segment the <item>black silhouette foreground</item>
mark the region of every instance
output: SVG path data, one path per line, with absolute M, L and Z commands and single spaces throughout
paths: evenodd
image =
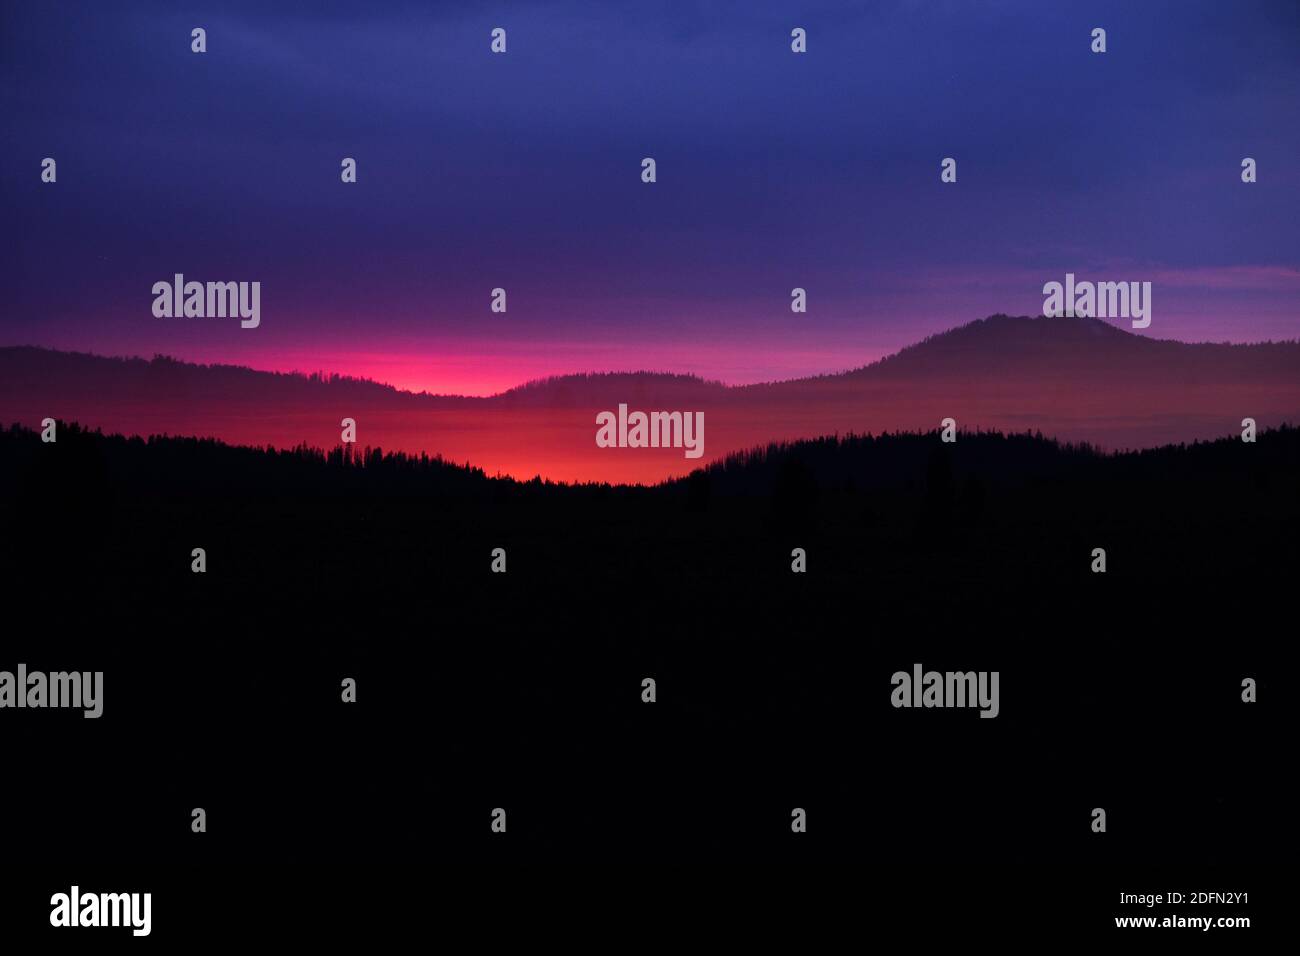
M 827 439 L 753 451 L 660 487 L 563 486 L 489 478 L 470 468 L 378 452 L 263 451 L 192 439 L 124 439 L 61 425 L 54 445 L 17 425 L 0 433 L 0 570 L 7 587 L 3 668 L 104 670 L 104 718 L 26 710 L 5 713 L 7 762 L 26 782 L 3 789 L 8 848 L 81 859 L 289 861 L 459 859 L 810 859 L 1076 862 L 1239 863 L 1277 858 L 1283 746 L 1278 719 L 1300 538 L 1300 430 L 1113 456 L 1028 435 L 966 434 L 947 445 L 934 433 Z M 999 670 L 1002 712 L 991 721 L 970 710 L 894 710 L 889 676 L 918 662 L 940 670 Z M 191 808 L 207 810 L 209 834 L 190 833 Z M 508 834 L 490 833 L 492 808 L 508 810 Z M 1090 832 L 1092 808 L 1107 809 L 1108 832 Z M 791 833 L 792 808 L 807 810 L 808 833 Z M 1242 703 L 1241 681 L 1258 680 L 1259 703 Z M 792 548 L 807 551 L 807 573 L 791 573 Z M 492 549 L 506 549 L 507 573 L 491 573 Z M 641 702 L 642 678 L 657 680 L 658 701 Z M 191 573 L 193 548 L 206 549 L 207 573 Z M 357 703 L 339 699 L 346 677 L 357 680 Z M 1107 550 L 1107 573 L 1090 571 L 1096 547 Z

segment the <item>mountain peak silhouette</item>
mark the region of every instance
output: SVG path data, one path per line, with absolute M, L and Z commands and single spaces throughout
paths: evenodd
M 654 482 L 748 447 L 835 434 L 931 430 L 950 417 L 963 429 L 1027 430 L 1107 448 L 1134 448 L 1220 437 L 1239 431 L 1243 418 L 1254 418 L 1261 429 L 1300 420 L 1300 342 L 1239 345 L 1179 342 L 1138 334 L 1097 319 L 993 315 L 932 336 L 872 364 L 837 374 L 734 387 L 688 375 L 660 372 L 577 373 L 536 381 L 488 398 L 416 394 L 361 379 L 266 372 L 228 365 L 199 365 L 167 359 L 121 359 L 27 347 L 0 348 L 0 422 L 36 426 L 47 416 L 128 434 L 194 435 L 253 445 L 336 447 L 343 417 L 358 422 L 358 444 L 434 455 L 522 478 Z M 596 415 L 623 404 L 640 411 L 691 411 L 705 414 L 704 461 L 685 460 L 679 449 L 599 449 L 594 440 Z

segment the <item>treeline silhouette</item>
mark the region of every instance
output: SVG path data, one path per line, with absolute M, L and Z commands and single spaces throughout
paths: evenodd
M 1141 548 L 1159 567 L 1181 568 L 1204 547 L 1219 542 L 1217 563 L 1264 571 L 1300 553 L 1280 532 L 1295 517 L 1300 496 L 1300 429 L 1288 426 L 1262 432 L 1254 444 L 1232 439 L 1109 454 L 1032 434 L 962 432 L 949 444 L 937 432 L 834 436 L 762 447 L 729 456 L 685 477 L 651 487 L 589 483 L 572 485 L 489 476 L 480 469 L 432 457 L 350 446 L 284 449 L 240 447 L 190 437 L 123 438 L 61 422 L 56 443 L 44 444 L 37 431 L 16 425 L 0 432 L 0 514 L 33 537 L 33 554 L 57 538 L 39 532 L 53 521 L 83 530 L 113 522 L 153 520 L 152 501 L 201 514 L 236 500 L 249 515 L 288 501 L 296 508 L 342 499 L 364 509 L 366 501 L 418 504 L 427 519 L 489 535 L 527 527 L 539 535 L 560 534 L 576 550 L 588 533 L 601 543 L 617 529 L 647 557 L 693 534 L 712 541 L 758 533 L 820 541 L 823 551 L 844 556 L 828 572 L 851 576 L 858 537 L 890 541 L 900 565 L 962 561 L 975 552 L 1003 551 L 1002 562 L 1036 576 L 1054 561 L 1074 561 L 1061 541 L 1090 535 Z M 330 519 L 346 523 L 355 511 Z M 11 567 L 24 559 L 11 550 Z
M 709 447 L 716 452 L 748 448 L 773 438 L 932 428 L 946 417 L 1011 433 L 1029 426 L 1063 439 L 1131 449 L 1233 434 L 1245 415 L 1270 428 L 1300 417 L 1300 343 L 1190 344 L 1140 336 L 1098 320 L 995 316 L 937 335 L 875 364 L 836 375 L 731 387 L 685 375 L 638 372 L 557 376 L 484 398 L 416 394 L 346 377 L 267 373 L 229 366 L 202 366 L 161 358 L 124 360 L 30 348 L 0 348 L 0 421 L 38 422 L 48 415 L 126 433 L 207 435 L 238 444 L 333 443 L 343 417 L 362 423 L 361 438 L 372 445 L 418 451 L 432 435 L 445 456 L 496 470 L 516 467 L 511 446 L 532 445 L 543 433 L 554 450 L 551 476 L 653 481 L 682 467 L 640 458 L 608 456 L 591 441 L 597 415 L 624 403 L 636 410 L 692 410 L 706 415 Z
M 685 477 L 664 482 L 652 492 L 668 496 L 708 489 L 710 494 L 769 497 L 787 494 L 794 483 L 813 491 L 858 492 L 881 488 L 931 486 L 965 478 L 980 484 L 1022 485 L 1071 479 L 1090 481 L 1167 481 L 1177 484 L 1224 480 L 1268 481 L 1268 476 L 1294 473 L 1300 453 L 1300 428 L 1286 425 L 1262 431 L 1253 445 L 1232 438 L 1124 452 L 1104 452 L 1084 443 L 1061 442 L 1038 433 L 1007 434 L 997 431 L 963 431 L 956 442 L 942 443 L 939 430 L 925 433 L 850 434 L 771 444 L 728 455 Z M 19 476 L 36 474 L 37 484 L 60 476 L 80 483 L 93 476 L 111 479 L 118 490 L 145 492 L 229 490 L 302 493 L 371 491 L 384 494 L 496 496 L 547 490 L 550 494 L 643 496 L 647 489 L 596 482 L 571 484 L 486 475 L 482 469 L 433 456 L 346 445 L 324 450 L 303 444 L 291 449 L 234 446 L 212 439 L 177 436 L 125 437 L 59 421 L 56 443 L 44 444 L 39 431 L 16 423 L 0 431 L 0 478 L 14 491 Z
M 490 477 L 473 467 L 381 450 L 237 448 L 202 439 L 107 436 L 66 423 L 50 445 L 28 427 L 0 430 L 0 578 L 6 590 L 2 668 L 103 669 L 107 690 L 102 722 L 29 711 L 7 713 L 11 761 L 31 784 L 0 797 L 11 850 L 118 859 L 337 861 L 342 846 L 350 859 L 781 859 L 944 858 L 1069 862 L 1243 862 L 1277 857 L 1286 674 L 1295 569 L 1300 565 L 1300 429 L 1115 455 L 1034 435 L 962 432 L 948 445 L 935 433 L 837 436 L 753 449 L 661 486 L 564 485 Z M 1000 671 L 1001 715 L 891 708 L 890 674 L 921 662 L 926 668 Z M 498 805 L 510 811 L 509 838 L 494 839 L 487 814 Z M 206 808 L 212 839 L 191 838 L 189 809 Z M 1106 807 L 1112 828 L 1101 840 L 1087 827 L 1092 807 Z M 791 838 L 791 807 L 809 810 L 809 833 Z M 1241 703 L 1241 680 L 1259 679 L 1259 704 Z M 358 704 L 340 703 L 342 678 L 357 679 Z M 658 681 L 657 703 L 641 702 L 644 678 Z M 1093 572 L 1096 548 L 1106 550 L 1106 573 Z M 194 549 L 206 552 L 205 573 L 193 572 Z M 806 572 L 791 570 L 796 548 L 806 553 Z
M 212 439 L 177 436 L 126 437 L 83 428 L 75 423 L 57 423 L 57 441 L 45 445 L 38 432 L 15 425 L 0 433 L 0 454 L 6 462 L 4 480 L 13 480 L 26 471 L 38 486 L 50 481 L 87 485 L 95 476 L 110 483 L 114 493 L 194 495 L 215 492 L 261 492 L 270 494 L 372 491 L 388 494 L 433 494 L 467 492 L 492 485 L 480 469 L 448 462 L 437 456 L 415 455 L 344 445 L 326 450 L 303 445 L 290 449 L 232 446 Z

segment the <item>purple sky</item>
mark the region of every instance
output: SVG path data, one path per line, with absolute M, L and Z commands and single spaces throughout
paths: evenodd
M 1293 2 L 1176 3 L 886 2 L 853 9 L 826 3 L 178 3 L 5 4 L 0 10 L 0 205 L 5 217 L 0 342 L 368 375 L 406 387 L 483 393 L 551 372 L 648 368 L 687 371 L 738 383 L 856 367 L 931 333 L 995 312 L 1039 313 L 1044 283 L 1074 272 L 1082 279 L 1152 281 L 1152 337 L 1243 341 L 1300 337 L 1300 123 L 1300 5 Z M 249 331 L 226 319 L 155 319 L 150 287 L 180 271 L 192 279 L 261 281 L 262 327 Z M 358 159 L 359 182 L 339 182 L 341 157 Z M 507 288 L 508 314 L 488 311 L 491 288 Z M 808 289 L 809 313 L 791 314 L 790 289 Z M 940 183 L 940 159 L 958 159 L 958 183 Z M 58 183 L 40 183 L 40 160 L 58 159 Z M 641 157 L 658 160 L 658 183 L 640 182 Z M 208 53 L 190 53 L 192 27 L 208 30 Z M 806 28 L 809 53 L 792 54 L 788 34 Z M 489 32 L 508 30 L 508 53 L 492 55 Z M 1242 184 L 1240 161 L 1256 158 L 1260 181 Z M 1089 51 L 1094 26 L 1107 29 L 1108 53 Z

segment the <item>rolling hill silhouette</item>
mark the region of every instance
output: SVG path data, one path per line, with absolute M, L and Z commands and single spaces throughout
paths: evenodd
M 1300 543 L 1300 429 L 1265 430 L 1253 444 L 1236 439 L 1110 455 L 1029 435 L 967 434 L 952 446 L 931 433 L 820 439 L 753 449 L 656 488 L 518 482 L 420 457 L 232 447 L 206 438 L 127 439 L 66 426 L 52 445 L 30 429 L 0 429 L 0 573 L 12 594 L 40 608 L 25 660 L 50 669 L 70 661 L 108 673 L 108 720 L 123 740 L 153 733 L 167 761 L 140 761 L 129 787 L 99 787 L 92 811 L 115 825 L 61 832 L 57 824 L 88 810 L 81 774 L 121 772 L 121 747 L 88 748 L 76 763 L 66 759 L 68 725 L 21 711 L 10 760 L 34 778 L 69 786 L 17 789 L 13 853 L 46 853 L 59 832 L 88 853 L 183 861 L 243 862 L 271 846 L 287 860 L 332 862 L 342 843 L 357 860 L 407 860 L 413 846 L 446 859 L 609 859 L 655 847 L 685 857 L 845 861 L 961 846 L 974 857 L 1081 863 L 1268 860 L 1281 852 L 1270 822 L 1284 803 L 1285 748 L 1268 675 L 1286 674 L 1284 630 Z M 966 713 L 893 710 L 888 676 L 916 663 L 1000 671 L 1006 706 L 995 722 Z M 220 840 L 194 842 L 186 825 L 190 793 L 229 827 Z M 790 841 L 790 807 L 861 808 Z M 476 824 L 505 792 L 516 829 L 505 844 Z M 1164 735 L 1155 745 L 1101 747 L 1180 720 L 1192 709 L 1196 732 Z M 1123 826 L 1099 842 L 1085 824 L 1094 793 Z M 1262 703 L 1243 707 L 1239 682 L 1258 674 Z M 361 705 L 339 706 L 341 677 L 357 678 Z M 575 778 L 583 781 L 585 826 L 571 825 Z M 643 676 L 656 678 L 661 699 L 650 709 L 638 696 Z M 408 810 L 415 802 L 441 824 L 412 829 Z M 509 552 L 509 574 L 489 570 L 495 548 Z M 954 798 L 954 781 L 998 781 Z M 791 573 L 793 548 L 807 551 L 808 573 Z M 207 549 L 206 573 L 190 570 L 194 547 Z M 1106 574 L 1089 569 L 1098 546 L 1109 554 Z M 700 808 L 728 808 L 724 828 Z
M 1300 343 L 1192 344 L 1141 337 L 1096 319 L 1012 317 L 998 314 L 931 337 L 875 363 L 840 374 L 733 388 L 691 376 L 648 372 L 565 375 L 535 382 L 486 398 L 411 393 L 357 378 L 252 371 L 243 367 L 197 365 L 166 359 L 120 359 L 26 347 L 0 348 L 0 421 L 34 425 L 48 416 L 129 434 L 176 434 L 219 438 L 235 444 L 330 447 L 338 444 L 341 419 L 356 419 L 359 445 L 435 455 L 516 477 L 653 483 L 753 446 L 833 434 L 931 430 L 949 416 L 963 429 L 1029 430 L 1110 449 L 1147 447 L 1234 434 L 1248 416 L 1264 427 L 1300 420 Z M 705 457 L 687 460 L 680 449 L 602 449 L 595 446 L 595 415 L 622 403 L 633 409 L 705 412 Z

